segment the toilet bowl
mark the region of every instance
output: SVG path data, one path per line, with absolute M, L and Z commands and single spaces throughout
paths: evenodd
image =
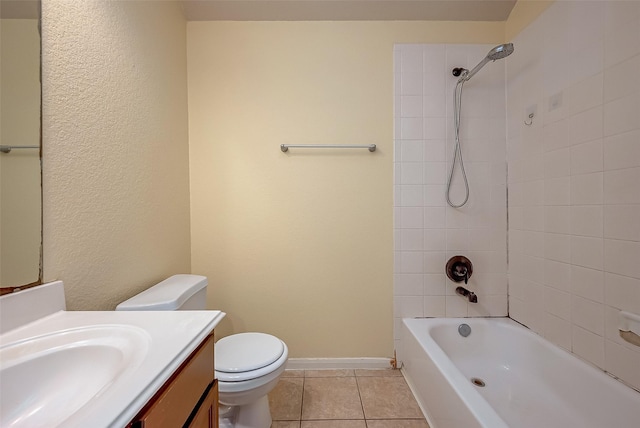
M 251 332 L 231 335 L 217 341 L 214 348 L 215 377 L 218 381 L 219 401 L 219 420 L 220 428 L 269 428 L 272 422 L 267 395 L 276 385 L 286 366 L 288 355 L 288 349 L 285 343 L 276 337 L 265 333 Z M 173 276 L 146 290 L 117 306 L 116 310 L 142 311 L 147 310 L 204 310 L 206 306 L 206 289 L 208 282 L 205 276 L 183 274 Z

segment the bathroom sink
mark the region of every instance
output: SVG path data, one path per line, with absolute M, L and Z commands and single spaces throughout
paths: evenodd
M 148 352 L 151 339 L 148 333 L 138 327 L 126 325 L 99 325 L 66 329 L 47 334 L 27 338 L 11 343 L 3 343 L 0 350 L 0 427 L 51 427 L 63 424 L 89 403 L 99 399 L 101 395 L 137 370 Z

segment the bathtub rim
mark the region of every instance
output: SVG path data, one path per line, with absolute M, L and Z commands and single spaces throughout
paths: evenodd
M 527 336 L 561 357 L 571 359 L 578 365 L 592 372 L 595 377 L 599 378 L 621 394 L 631 397 L 636 401 L 640 391 L 603 369 L 550 341 L 528 327 L 509 317 L 489 317 L 455 318 L 433 317 L 421 317 L 417 318 L 402 318 L 402 330 L 406 329 L 419 344 L 428 357 L 447 380 L 458 397 L 475 418 L 484 416 L 485 412 L 477 412 L 476 405 L 486 411 L 485 405 L 502 421 L 504 428 L 509 426 L 499 415 L 456 366 L 446 353 L 432 336 L 431 332 L 434 328 L 444 325 L 457 325 L 461 323 L 476 324 L 500 324 L 506 328 Z M 470 391 L 476 393 L 465 397 L 475 400 L 468 403 L 461 394 Z M 486 424 L 482 419 L 478 419 L 480 425 L 489 428 L 497 427 L 499 425 Z M 412 380 L 405 374 L 407 382 L 415 393 L 416 389 L 412 384 Z M 425 407 L 420 402 L 419 404 L 429 421 Z M 482 401 L 476 402 L 475 397 Z M 432 346 L 427 352 L 427 346 Z M 411 325 L 418 326 L 412 328 Z M 460 381 L 460 386 L 456 383 Z
M 472 384 L 455 365 L 449 357 L 431 335 L 432 328 L 439 324 L 431 322 L 427 328 L 421 328 L 425 339 L 431 347 L 434 353 L 430 355 L 426 348 L 426 344 L 421 341 L 422 337 L 418 337 L 408 324 L 415 324 L 431 320 L 440 320 L 452 324 L 474 322 L 485 322 L 489 321 L 507 324 L 514 321 L 507 317 L 458 318 L 422 317 L 420 318 L 403 318 L 403 325 L 417 341 L 434 364 L 445 378 L 460 400 L 477 420 L 480 425 L 486 428 L 509 428 L 508 424 L 500 417 L 496 411 L 476 389 Z M 438 425 L 431 421 L 425 406 L 419 403 L 431 427 Z M 415 396 L 416 389 L 409 377 L 404 375 Z M 472 399 L 473 406 L 469 404 Z

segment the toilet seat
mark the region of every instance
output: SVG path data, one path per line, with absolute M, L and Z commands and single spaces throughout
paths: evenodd
M 240 382 L 264 376 L 276 370 L 282 363 L 282 358 L 285 351 L 285 344 L 276 337 L 268 334 L 251 332 L 232 335 L 219 340 L 215 346 L 215 373 L 218 380 L 224 382 Z

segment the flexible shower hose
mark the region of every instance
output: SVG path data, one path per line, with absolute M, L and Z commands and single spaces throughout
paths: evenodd
M 448 204 L 454 208 L 459 208 L 465 205 L 469 198 L 469 185 L 464 167 L 459 134 L 461 109 L 462 91 L 466 79 L 464 78 L 468 72 L 465 70 L 462 77 L 457 82 L 454 92 L 454 123 L 455 141 L 454 156 L 447 183 L 446 198 Z M 460 204 L 456 204 L 451 201 L 450 195 L 453 176 L 457 159 L 459 159 L 460 169 L 461 170 L 465 186 L 465 198 Z

